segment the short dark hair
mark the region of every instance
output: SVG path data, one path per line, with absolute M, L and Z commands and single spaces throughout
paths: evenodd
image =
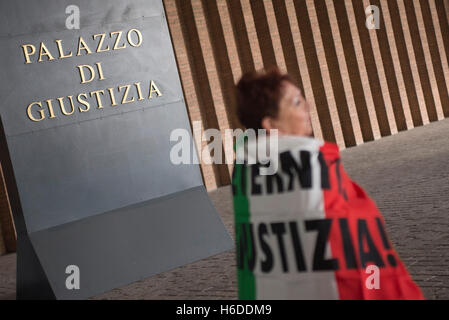
M 282 74 L 278 68 L 274 67 L 266 70 L 256 71 L 250 72 L 243 75 L 237 84 L 236 88 L 237 102 L 237 115 L 242 125 L 248 129 L 262 129 L 262 119 L 267 116 L 276 118 L 278 114 L 278 107 L 282 92 L 281 91 L 283 81 L 287 81 L 296 85 L 293 79 L 287 74 Z

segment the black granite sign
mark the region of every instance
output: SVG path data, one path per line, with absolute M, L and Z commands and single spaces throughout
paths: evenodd
M 230 249 L 232 242 L 205 191 L 198 165 L 173 165 L 170 160 L 170 132 L 178 128 L 190 129 L 186 108 L 162 0 L 48 0 L 40 1 L 10 0 L 0 2 L 0 113 L 2 122 L 1 157 L 18 235 L 18 263 L 17 290 L 18 298 L 85 298 L 154 274 Z

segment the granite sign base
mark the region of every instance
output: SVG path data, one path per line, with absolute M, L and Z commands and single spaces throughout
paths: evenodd
M 52 289 L 44 270 L 34 249 L 27 234 L 18 235 L 17 240 L 17 264 L 16 287 L 16 298 L 19 300 L 54 300 L 56 297 Z
M 17 266 L 17 299 L 83 299 L 130 283 L 231 249 L 233 244 L 216 213 L 204 187 L 201 186 L 174 194 L 109 212 L 45 230 L 18 237 Z M 66 280 L 69 275 L 64 272 L 68 265 L 76 265 L 80 271 L 80 289 L 67 289 Z
M 206 192 L 198 162 L 180 164 L 172 159 L 173 148 L 178 143 L 172 139 L 173 133 L 181 131 L 184 137 L 189 135 L 190 156 L 196 151 L 164 7 L 161 0 L 5 0 L 0 2 L 0 115 L 0 157 L 18 237 L 17 276 L 17 297 L 21 299 L 83 299 L 233 248 L 233 243 Z M 68 22 L 79 17 L 79 28 L 67 27 Z

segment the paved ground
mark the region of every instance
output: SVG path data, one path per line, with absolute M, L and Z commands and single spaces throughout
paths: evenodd
M 361 185 L 375 200 L 384 216 L 391 241 L 415 280 L 420 285 L 427 299 L 449 299 L 449 119 L 441 121 L 343 151 L 343 163 L 349 175 Z M 233 250 L 152 277 L 100 295 L 93 299 L 235 299 L 237 295 L 235 272 L 235 252 Z M 0 257 L 0 299 L 15 299 L 15 253 Z M 233 219 L 230 187 L 223 187 L 209 194 L 230 234 L 233 235 Z

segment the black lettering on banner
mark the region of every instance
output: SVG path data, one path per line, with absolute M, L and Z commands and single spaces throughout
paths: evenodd
M 321 219 L 317 220 L 311 220 L 305 221 L 306 230 L 309 231 L 317 230 L 318 232 L 314 253 L 313 266 L 313 271 L 322 270 L 339 270 L 339 264 L 338 259 L 334 258 L 329 259 L 325 259 L 324 257 L 328 239 L 330 233 L 330 229 L 332 224 L 332 219 Z
M 312 186 L 312 178 L 311 157 L 311 153 L 308 151 L 301 150 L 300 153 L 301 164 L 302 170 L 298 171 L 298 175 L 300 179 L 300 185 L 304 188 L 311 188 Z
M 297 269 L 299 271 L 306 271 L 306 266 L 304 257 L 302 247 L 301 241 L 298 232 L 298 227 L 296 222 L 290 222 L 289 224 L 292 240 L 294 250 L 295 254 Z
M 318 155 L 318 159 L 321 167 L 321 188 L 324 189 L 330 189 L 329 174 L 329 172 L 328 167 L 323 157 L 323 155 L 321 151 L 320 151 Z
M 348 219 L 344 218 L 305 220 L 305 231 L 317 231 L 311 271 L 329 271 L 338 270 L 344 266 L 339 263 L 345 263 L 347 270 L 364 269 L 370 262 L 381 268 L 385 267 L 387 263 L 394 267 L 398 265 L 397 258 L 387 237 L 381 217 L 373 217 L 376 221 L 377 227 L 385 249 L 391 251 L 383 256 L 384 251 L 380 251 L 373 239 L 372 230 L 368 228 L 368 221 L 361 218 L 357 219 L 357 241 L 353 239 L 356 235 L 351 232 Z M 304 255 L 299 222 L 294 220 L 286 222 L 262 223 L 255 224 L 251 223 L 236 223 L 237 257 L 238 268 L 253 271 L 257 263 L 261 262 L 261 272 L 268 273 L 272 271 L 276 262 L 275 260 L 279 257 L 283 272 L 303 272 L 308 270 L 307 265 L 309 264 Z M 326 249 L 330 241 L 330 234 L 333 220 L 338 220 L 338 225 L 342 241 L 343 257 L 346 262 L 340 262 L 339 257 L 326 258 Z M 296 267 L 289 265 L 287 256 L 290 252 L 285 245 L 291 241 Z M 269 241 L 272 236 L 276 237 L 277 247 L 273 247 Z M 359 257 L 357 255 L 357 244 Z M 258 240 L 259 247 L 256 246 Z
M 261 262 L 261 271 L 267 273 L 271 271 L 273 267 L 273 255 L 269 246 L 265 241 L 264 239 L 264 235 L 268 234 L 268 229 L 266 224 L 265 223 L 261 223 L 258 227 L 258 235 L 260 246 L 266 258 L 266 259 Z
M 272 194 L 273 192 L 273 179 L 275 179 L 278 193 L 282 193 L 283 191 L 283 181 L 281 177 L 279 176 L 277 172 L 271 175 L 266 175 L 266 193 L 268 194 Z M 266 167 L 269 167 L 270 164 L 267 164 Z
M 336 162 L 336 168 L 335 166 L 338 183 L 338 191 L 344 198 L 347 202 L 348 199 L 346 191 L 343 187 L 342 183 L 341 172 L 340 174 L 341 159 L 337 159 Z
M 379 232 L 384 246 L 387 249 L 391 249 L 391 247 L 388 240 L 387 236 L 385 232 L 381 221 L 379 217 L 376 217 L 376 221 Z
M 260 173 L 260 164 L 258 163 L 251 165 L 251 194 L 260 195 L 261 193 L 261 185 L 256 183 L 256 178 L 259 177 Z
M 358 219 L 358 237 L 360 260 L 363 268 L 365 268 L 368 262 L 372 262 L 378 267 L 384 267 L 385 265 L 373 241 L 368 229 L 367 223 L 365 219 Z M 364 240 L 368 247 L 368 251 L 364 251 Z
M 289 178 L 288 189 L 289 191 L 293 190 L 293 184 L 295 171 L 297 175 L 299 180 L 299 185 L 303 188 L 312 188 L 312 176 L 310 160 L 310 152 L 301 150 L 300 153 L 301 165 L 298 165 L 292 156 L 290 151 L 282 152 L 280 155 L 281 166 L 283 171 L 287 174 Z
M 282 223 L 271 223 L 271 227 L 272 231 L 276 236 L 278 242 L 279 250 L 281 257 L 282 267 L 284 272 L 288 272 L 288 266 L 285 248 L 283 237 L 286 231 L 285 224 L 281 222 Z
M 238 225 L 240 229 L 238 235 L 238 246 L 237 250 L 238 262 L 238 269 L 245 269 L 245 260 L 250 271 L 254 270 L 256 259 L 256 254 L 254 238 L 253 229 L 253 225 L 246 223 L 241 223 Z M 250 234 L 248 237 L 248 233 Z
M 386 233 L 382 222 L 380 218 L 378 217 L 376 217 L 376 221 L 379 232 L 385 249 L 391 249 L 391 246 Z M 394 267 L 398 264 L 397 263 L 395 256 L 392 254 L 388 254 L 387 257 L 387 259 L 390 265 Z
M 344 254 L 345 258 L 346 264 L 347 269 L 357 269 L 358 267 L 355 255 L 355 251 L 353 245 L 349 229 L 348 222 L 346 218 L 340 218 L 339 221 L 340 229 L 342 238 Z

